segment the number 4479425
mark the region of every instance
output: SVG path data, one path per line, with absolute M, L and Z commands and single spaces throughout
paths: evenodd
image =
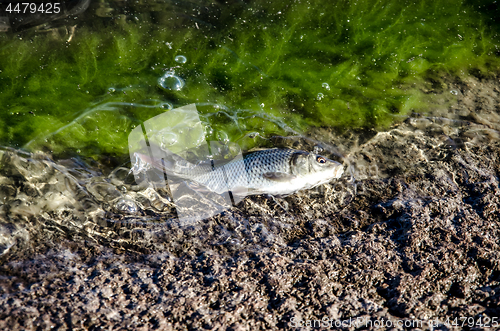
M 57 14 L 61 12 L 60 3 L 53 3 L 47 2 L 43 3 L 25 2 L 23 3 L 9 3 L 6 8 L 6 12 L 11 13 L 22 13 L 24 14 L 29 13 L 33 14 L 37 13 L 46 14 Z

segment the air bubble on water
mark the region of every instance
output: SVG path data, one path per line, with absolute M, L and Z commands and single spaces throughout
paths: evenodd
M 116 210 L 121 213 L 129 214 L 133 214 L 137 212 L 138 210 L 136 203 L 133 200 L 125 198 L 121 198 L 116 202 L 115 207 Z
M 158 82 L 161 87 L 167 90 L 179 91 L 183 88 L 185 84 L 184 80 L 176 75 L 175 75 L 174 71 L 167 71 L 159 80 Z
M 172 104 L 167 102 L 164 102 L 160 104 L 160 108 L 167 110 L 169 110 L 173 109 L 173 105 Z
M 211 136 L 213 133 L 213 128 L 209 125 L 205 125 L 204 131 L 206 136 Z
M 330 89 L 330 88 L 329 84 L 325 82 L 326 83 L 322 83 L 322 87 L 329 91 Z
M 257 132 L 251 132 L 246 135 L 246 136 L 252 139 L 256 139 L 255 138 L 260 136 L 261 135 Z
M 178 142 L 178 137 L 175 133 L 171 132 L 164 132 L 161 137 L 161 147 L 164 148 L 164 149 L 172 146 Z
M 221 130 L 216 133 L 216 138 L 218 141 L 226 143 L 229 142 L 229 138 L 226 132 L 225 132 Z
M 178 63 L 179 63 L 183 64 L 187 62 L 187 58 L 186 57 L 182 55 L 179 55 L 175 57 L 175 61 Z
M 451 90 L 450 93 L 454 95 L 458 95 L 458 91 L 456 90 Z
M 317 96 L 317 100 L 323 100 L 321 99 L 325 96 L 324 95 L 323 93 L 318 93 Z

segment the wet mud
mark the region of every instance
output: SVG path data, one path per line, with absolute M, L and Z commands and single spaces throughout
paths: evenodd
M 235 207 L 207 220 L 192 224 L 179 224 L 168 191 L 138 188 L 125 167 L 109 171 L 100 166 L 80 163 L 76 160 L 53 161 L 45 154 L 27 154 L 7 149 L 0 151 L 0 329 L 119 330 L 184 329 L 257 330 L 307 328 L 335 328 L 335 322 L 360 319 L 386 324 L 378 329 L 403 329 L 395 323 L 403 321 L 408 329 L 479 329 L 493 325 L 493 317 L 500 317 L 500 182 L 500 86 L 498 76 L 490 79 L 451 80 L 436 98 L 436 108 L 428 114 L 415 114 L 384 132 L 336 132 L 323 127 L 312 133 L 311 138 L 330 142 L 335 148 L 326 148 L 325 153 L 344 161 L 347 170 L 341 179 L 315 189 L 282 198 L 259 196 L 247 197 Z M 364 326 L 345 323 L 339 328 L 353 330 Z

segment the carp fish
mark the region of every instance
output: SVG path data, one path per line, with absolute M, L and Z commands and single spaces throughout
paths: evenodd
M 135 153 L 136 161 L 132 170 L 135 174 L 140 165 L 145 164 L 167 174 L 167 176 L 172 176 L 194 182 L 218 194 L 230 192 L 235 196 L 240 198 L 251 195 L 266 194 L 276 196 L 284 196 L 292 194 L 300 190 L 309 189 L 328 182 L 341 176 L 343 172 L 343 165 L 338 162 L 328 159 L 320 155 L 306 151 L 291 149 L 274 148 L 247 153 L 241 158 L 230 161 L 222 165 L 214 166 L 213 162 L 200 162 L 196 164 L 187 161 L 177 154 L 167 152 L 167 157 L 159 161 L 140 153 Z

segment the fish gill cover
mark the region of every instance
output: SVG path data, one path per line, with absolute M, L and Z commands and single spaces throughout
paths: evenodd
M 384 128 L 411 111 L 425 112 L 434 94 L 447 88 L 442 76 L 487 76 L 489 72 L 498 68 L 498 25 L 495 21 L 496 5 L 488 2 L 426 1 L 329 1 L 311 0 L 285 3 L 264 1 L 248 3 L 233 1 L 225 3 L 202 1 L 187 3 L 156 1 L 93 3 L 75 22 L 50 23 L 22 31 L 8 31 L 0 34 L 0 144 L 32 150 L 47 150 L 58 154 L 70 152 L 98 158 L 104 155 L 127 155 L 127 135 L 137 125 L 174 107 L 196 102 L 209 140 L 236 141 L 246 149 L 258 144 L 255 137 L 304 132 L 314 126 L 330 126 L 336 128 Z

